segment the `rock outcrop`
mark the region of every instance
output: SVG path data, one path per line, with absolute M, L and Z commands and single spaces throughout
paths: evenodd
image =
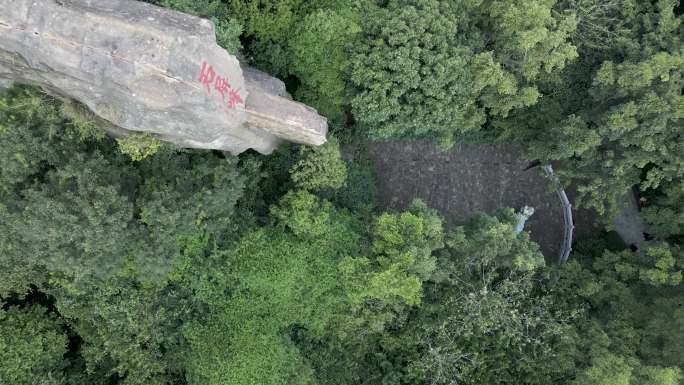
M 183 147 L 218 149 L 236 154 L 251 148 L 263 153 L 270 153 L 281 140 L 314 145 L 325 143 L 327 123 L 314 109 L 290 100 L 281 81 L 253 69 L 243 69 L 238 60 L 216 44 L 214 28 L 210 21 L 136 1 L 124 0 L 0 0 L 0 85 L 6 85 L 12 82 L 39 86 L 55 96 L 78 100 L 100 117 L 125 130 L 149 133 Z

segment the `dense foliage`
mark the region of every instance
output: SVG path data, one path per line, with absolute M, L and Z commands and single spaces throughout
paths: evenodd
M 433 0 L 406 1 L 400 0 L 381 6 L 373 6 L 365 12 L 365 31 L 367 43 L 359 46 L 354 56 L 354 68 L 351 79 L 360 91 L 353 101 L 354 113 L 361 123 L 368 126 L 372 137 L 424 137 L 434 139 L 447 146 L 452 145 L 457 136 L 477 131 L 486 123 L 488 116 L 506 117 L 512 110 L 535 104 L 539 96 L 536 83 L 540 76 L 563 68 L 567 61 L 577 57 L 576 48 L 568 41 L 576 23 L 573 16 L 558 15 L 552 12 L 553 1 L 464 1 L 460 2 Z
M 676 14 L 677 1 L 668 0 L 650 1 L 621 0 L 617 1 L 575 0 L 560 3 L 579 12 L 580 21 L 574 41 L 582 55 L 558 77 L 546 79 L 543 89 L 544 97 L 539 104 L 507 121 L 497 122 L 505 139 L 529 143 L 532 155 L 543 160 L 565 160 L 571 165 L 564 170 L 566 180 L 579 180 L 584 203 L 602 212 L 612 209 L 630 187 L 638 185 L 644 194 L 653 195 L 652 199 L 668 200 L 660 196 L 675 195 L 683 176 L 681 132 L 684 102 L 684 58 L 682 54 L 684 27 L 681 16 Z M 656 210 L 668 216 L 667 221 L 678 222 L 676 213 Z M 672 233 L 663 228 L 662 236 L 668 236 Z M 655 219 L 652 212 L 648 217 Z
M 53 315 L 47 314 L 47 310 L 39 305 L 34 305 L 23 308 L 12 306 L 6 310 L 0 310 L 0 358 L 4 364 L 0 368 L 0 378 L 2 382 L 22 385 L 45 384 L 62 384 L 64 379 L 63 369 L 65 366 L 64 355 L 66 351 L 67 338 L 60 324 Z
M 682 344 L 684 336 L 682 332 L 682 303 L 684 296 L 682 281 L 682 269 L 684 261 L 680 248 L 655 247 L 640 256 L 629 251 L 600 251 L 605 248 L 600 243 L 574 255 L 580 262 L 573 261 L 556 273 L 553 286 L 555 301 L 559 306 L 584 312 L 584 316 L 575 321 L 575 333 L 586 338 L 577 343 L 572 357 L 578 368 L 573 384 L 679 384 L 683 379 Z
M 34 89 L 19 86 L 0 92 L 0 315 L 0 384 L 218 385 L 223 384 L 417 385 L 458 384 L 676 385 L 684 383 L 684 250 L 680 247 L 684 234 L 684 95 L 683 6 L 676 0 L 149 0 L 153 3 L 214 20 L 219 43 L 249 63 L 283 78 L 294 98 L 312 105 L 329 118 L 334 135 L 321 147 L 284 145 L 268 157 L 249 152 L 234 158 L 217 152 L 173 148 L 151 136 L 108 137 L 97 118 L 77 103 L 62 103 Z M 401 212 L 383 212 L 375 206 L 373 173 L 362 154 L 369 138 L 427 138 L 447 147 L 461 141 L 505 142 L 526 146 L 531 159 L 558 161 L 562 183 L 576 183 L 584 205 L 595 208 L 607 221 L 624 195 L 636 186 L 645 203 L 641 213 L 658 240 L 637 253 L 608 242 L 602 234 L 577 240 L 569 263 L 550 267 L 527 232 L 515 233 L 517 218 L 512 209 L 454 220 L 463 225 L 453 226 L 419 200 Z

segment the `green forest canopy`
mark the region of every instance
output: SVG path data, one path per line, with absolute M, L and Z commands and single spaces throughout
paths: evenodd
M 286 79 L 291 94 L 329 117 L 334 138 L 319 148 L 284 146 L 269 157 L 247 152 L 236 158 L 213 152 L 173 148 L 147 136 L 114 141 L 79 106 L 56 101 L 37 90 L 19 86 L 0 92 L 0 288 L 0 385 L 33 384 L 199 385 L 248 384 L 459 384 L 678 385 L 684 382 L 684 251 L 684 95 L 684 6 L 675 0 L 260 0 L 162 0 L 150 2 L 213 19 L 219 43 L 232 52 L 242 51 L 249 63 Z M 579 185 L 582 205 L 596 209 L 607 222 L 621 196 L 634 187 L 651 204 L 640 212 L 659 241 L 637 254 L 601 235 L 577 241 L 569 263 L 547 267 L 537 245 L 524 233 L 514 234 L 516 218 L 510 208 L 472 218 L 466 225 L 448 229 L 439 214 L 418 200 L 403 212 L 383 212 L 375 206 L 373 175 L 365 161 L 343 159 L 339 147 L 351 143 L 358 147 L 373 139 L 424 138 L 447 148 L 457 142 L 510 143 L 526 146 L 530 159 L 562 162 L 561 179 Z

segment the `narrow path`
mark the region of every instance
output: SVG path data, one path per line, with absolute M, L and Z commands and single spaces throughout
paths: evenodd
M 639 250 L 643 250 L 650 242 L 645 240 L 644 234 L 649 232 L 645 223 L 641 217 L 636 199 L 631 191 L 623 196 L 621 203 L 621 211 L 614 219 L 612 224 L 615 230 L 627 245 L 635 245 Z

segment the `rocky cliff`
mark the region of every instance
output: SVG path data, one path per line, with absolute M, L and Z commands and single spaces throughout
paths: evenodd
M 210 21 L 131 0 L 0 0 L 0 85 L 15 83 L 37 85 L 54 95 L 79 101 L 100 117 L 127 131 L 146 132 L 183 147 L 225 150 L 237 154 L 249 148 L 268 154 L 282 140 L 315 145 L 324 143 L 328 124 L 314 109 L 288 99 L 282 82 L 256 70 L 242 68 L 238 60 L 216 44 L 214 28 Z

